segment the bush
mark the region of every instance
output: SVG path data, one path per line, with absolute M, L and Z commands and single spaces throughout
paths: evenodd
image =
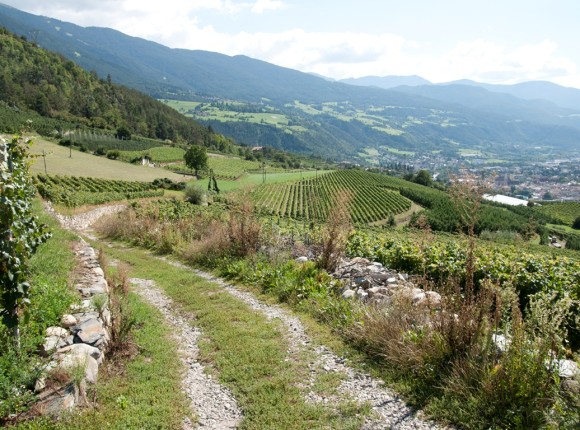
M 119 158 L 120 154 L 119 150 L 109 150 L 108 152 L 107 150 L 106 156 L 108 159 L 112 159 L 115 160 Z
M 190 182 L 186 184 L 184 191 L 185 195 L 185 199 L 190 203 L 194 204 L 199 205 L 204 201 L 205 195 L 205 191 L 199 186 L 195 182 Z
M 580 251 L 580 237 L 578 236 L 572 236 L 572 235 L 567 239 L 566 244 L 566 248 L 569 249 Z

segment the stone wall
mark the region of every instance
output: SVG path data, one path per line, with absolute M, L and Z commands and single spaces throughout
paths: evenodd
M 45 339 L 41 352 L 51 358 L 35 388 L 39 400 L 31 410 L 36 414 L 58 416 L 65 411 L 69 411 L 86 400 L 86 385 L 96 383 L 98 376 L 99 366 L 103 361 L 110 339 L 111 314 L 108 307 L 109 291 L 108 285 L 94 249 L 81 239 L 75 246 L 74 251 L 79 262 L 77 282 L 75 286 L 81 297 L 81 303 L 72 306 L 69 313 L 61 317 L 60 326 L 46 328 Z M 67 381 L 59 384 L 59 376 Z

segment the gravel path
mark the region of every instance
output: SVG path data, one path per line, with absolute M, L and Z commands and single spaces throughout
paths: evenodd
M 173 330 L 175 339 L 179 342 L 182 361 L 187 370 L 183 378 L 182 387 L 191 402 L 191 406 L 197 415 L 199 428 L 216 429 L 232 429 L 237 428 L 242 416 L 235 399 L 229 390 L 222 386 L 206 373 L 197 359 L 199 349 L 197 344 L 202 332 L 198 327 L 192 327 L 187 319 L 181 316 L 176 310 L 172 301 L 150 280 L 131 278 L 130 282 L 136 286 L 135 290 L 141 297 L 161 311 L 167 323 Z M 194 428 L 187 418 L 183 428 L 186 430 Z
M 361 403 L 366 403 L 370 404 L 374 413 L 364 423 L 362 430 L 405 429 L 439 429 L 443 428 L 436 423 L 423 419 L 401 399 L 393 392 L 385 387 L 383 381 L 349 367 L 345 363 L 345 359 L 336 355 L 326 347 L 314 345 L 311 338 L 307 335 L 304 327 L 299 318 L 279 306 L 266 304 L 256 298 L 253 294 L 241 290 L 219 278 L 209 273 L 160 257 L 165 261 L 175 266 L 192 271 L 197 275 L 209 281 L 216 283 L 233 296 L 241 300 L 255 310 L 263 314 L 270 320 L 278 318 L 286 329 L 286 337 L 289 343 L 289 353 L 294 354 L 301 351 L 309 352 L 316 358 L 309 363 L 310 381 L 305 383 L 306 391 L 320 372 L 338 372 L 344 377 L 338 389 L 339 395 L 328 398 L 322 398 L 311 391 L 306 393 L 306 399 L 313 402 L 336 403 L 349 399 L 353 399 Z
M 314 358 L 308 363 L 310 378 L 303 385 L 307 401 L 331 404 L 350 399 L 371 405 L 373 413 L 362 426 L 362 430 L 407 429 L 439 429 L 444 427 L 422 418 L 392 391 L 384 387 L 384 382 L 369 375 L 347 366 L 344 358 L 337 356 L 325 346 L 313 344 L 312 340 L 306 333 L 304 326 L 298 318 L 279 306 L 266 304 L 256 298 L 253 294 L 239 289 L 212 274 L 183 265 L 165 258 L 158 257 L 175 266 L 189 270 L 201 277 L 217 284 L 233 296 L 241 300 L 270 320 L 277 319 L 282 322 L 289 345 L 289 355 L 305 353 Z M 133 279 L 139 293 L 162 312 L 171 326 L 176 328 L 182 343 L 185 338 L 183 358 L 188 370 L 184 385 L 184 390 L 192 401 L 192 405 L 200 419 L 200 425 L 209 428 L 222 429 L 235 428 L 241 417 L 235 401 L 229 392 L 207 376 L 202 367 L 195 359 L 197 355 L 197 340 L 200 335 L 199 328 L 192 328 L 188 322 L 176 313 L 171 301 L 149 280 Z M 338 394 L 329 398 L 322 398 L 310 389 L 316 378 L 322 372 L 336 372 L 341 374 L 342 381 L 338 389 Z M 124 206 L 111 206 L 101 208 L 73 217 L 58 217 L 63 225 L 69 225 L 78 230 L 85 229 L 101 216 L 120 211 Z M 186 423 L 184 428 L 189 428 L 190 424 Z

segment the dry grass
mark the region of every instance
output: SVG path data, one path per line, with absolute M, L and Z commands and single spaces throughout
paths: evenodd
M 352 194 L 346 190 L 342 190 L 335 195 L 332 207 L 327 218 L 321 233 L 318 243 L 318 257 L 317 264 L 319 268 L 332 272 L 336 267 L 340 259 L 344 254 L 348 238 L 352 228 L 350 213 L 350 204 L 353 198 Z

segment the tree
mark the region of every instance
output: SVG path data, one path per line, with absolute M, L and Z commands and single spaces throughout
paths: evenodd
M 416 175 L 413 180 L 413 182 L 426 186 L 430 186 L 432 182 L 431 174 L 426 170 L 420 170 Z
M 550 191 L 547 191 L 543 196 L 543 200 L 552 200 L 553 198 L 553 197 Z
M 578 216 L 575 220 L 572 226 L 572 228 L 577 229 L 575 230 L 580 230 L 580 216 Z
M 198 176 L 198 171 L 208 167 L 208 159 L 206 149 L 205 147 L 196 145 L 191 145 L 184 155 L 185 165 L 190 168 L 195 170 L 195 175 Z

